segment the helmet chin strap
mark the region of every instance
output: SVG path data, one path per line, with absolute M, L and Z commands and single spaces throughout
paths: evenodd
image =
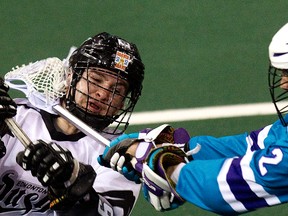
M 98 115 L 94 115 L 86 112 L 80 108 L 76 106 L 73 106 L 75 107 L 68 111 L 72 112 L 71 113 L 83 121 L 88 125 L 94 129 L 101 131 L 111 124 L 114 120 L 111 116 L 111 118 L 105 117 Z

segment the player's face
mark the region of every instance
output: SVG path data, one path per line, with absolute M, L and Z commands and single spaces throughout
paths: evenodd
M 281 88 L 285 90 L 288 90 L 288 70 L 282 70 L 281 84 Z
M 124 100 L 127 93 L 128 86 L 128 82 L 118 77 L 116 73 L 109 71 L 105 69 L 95 68 L 90 68 L 84 72 L 76 87 L 75 100 L 78 106 L 90 113 L 98 115 L 107 116 L 112 116 L 116 114 L 118 110 L 122 108 L 124 104 Z

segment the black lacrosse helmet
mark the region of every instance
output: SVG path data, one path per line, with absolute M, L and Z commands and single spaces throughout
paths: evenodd
M 74 51 L 69 59 L 69 66 L 72 70 L 73 73 L 69 91 L 66 100 L 66 108 L 73 114 L 98 131 L 113 134 L 119 134 L 126 130 L 128 126 L 130 117 L 141 94 L 145 68 L 136 45 L 125 40 L 117 36 L 104 32 L 87 39 L 79 48 Z M 75 101 L 76 84 L 81 78 L 84 71 L 89 68 L 102 68 L 115 73 L 119 78 L 128 82 L 129 86 L 128 92 L 125 97 L 125 104 L 123 108 L 118 111 L 118 113 L 113 116 L 107 115 L 98 115 L 92 114 L 86 109 L 77 105 Z M 107 127 L 113 122 L 113 127 L 108 130 Z

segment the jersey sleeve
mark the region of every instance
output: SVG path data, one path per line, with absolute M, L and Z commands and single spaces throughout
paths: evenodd
M 238 155 L 232 157 L 232 150 L 229 150 L 227 155 L 223 154 L 216 156 L 211 159 L 202 160 L 198 159 L 191 161 L 181 169 L 176 188 L 177 192 L 186 200 L 206 210 L 214 212 L 218 214 L 227 215 L 237 214 L 283 203 L 288 202 L 288 153 L 287 128 L 277 125 L 265 127 L 261 130 L 252 132 L 245 138 L 247 147 L 247 150 L 242 149 Z M 230 145 L 222 140 L 218 144 Z M 232 141 L 234 137 L 229 137 L 226 141 Z M 236 136 L 236 141 L 241 139 Z M 211 142 L 214 140 L 209 138 Z
M 189 149 L 192 149 L 198 145 L 200 146 L 200 151 L 193 155 L 193 158 L 197 160 L 198 159 L 202 160 L 213 159 L 224 158 L 242 155 L 242 154 L 246 152 L 247 148 L 247 144 L 246 140 L 247 134 L 239 134 L 241 135 L 233 136 L 229 136 L 218 138 L 210 136 L 197 136 L 190 139 L 189 144 Z
M 220 137 L 206 136 L 196 136 L 191 138 L 189 142 L 189 149 L 194 149 L 198 144 L 201 147 L 199 152 L 192 157 L 195 159 L 199 159 L 203 160 L 210 159 L 227 158 L 231 157 L 240 156 L 248 152 L 257 150 L 265 147 L 264 143 L 264 139 L 266 138 L 269 131 L 272 125 L 270 125 L 265 127 L 248 133 L 246 132 L 241 134 L 229 136 Z

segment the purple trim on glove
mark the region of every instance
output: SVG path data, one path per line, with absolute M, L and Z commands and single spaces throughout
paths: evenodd
M 164 190 L 148 178 L 146 177 L 145 172 L 143 178 L 145 182 L 143 183 L 145 183 L 144 186 L 146 186 L 147 189 L 155 195 L 160 197 L 161 195 L 162 197 L 163 193 Z
M 154 145 L 150 142 L 140 142 L 136 150 L 135 157 L 137 161 L 134 168 L 140 173 L 142 173 L 143 167 L 143 162 L 147 157 L 149 153 L 153 146 Z
M 177 128 L 174 132 L 174 143 L 185 143 L 189 142 L 190 138 L 190 136 L 186 130 L 187 129 L 181 128 Z

